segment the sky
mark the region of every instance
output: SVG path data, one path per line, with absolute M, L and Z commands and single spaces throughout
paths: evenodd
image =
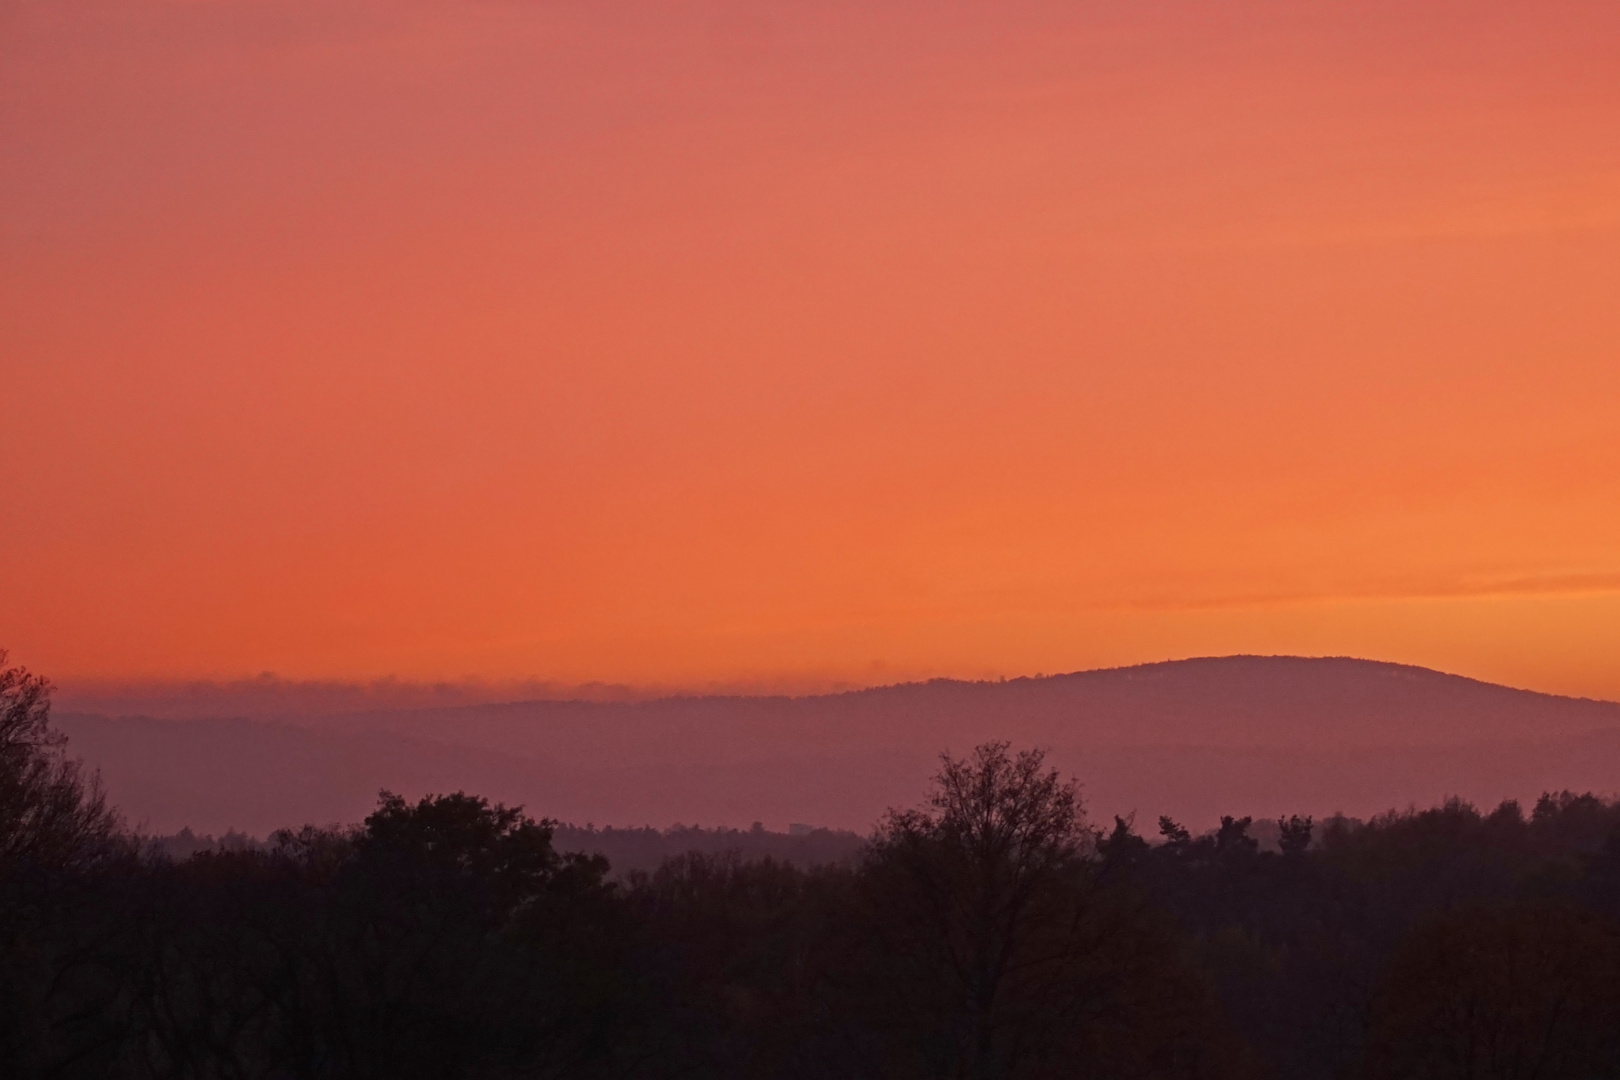
M 1620 698 L 1620 10 L 1610 2 L 1298 0 L 929 0 L 0 0 L 0 647 L 61 682 L 114 679 L 509 680 L 794 688 L 1034 673 L 1237 652 L 1368 656 L 1562 693 Z

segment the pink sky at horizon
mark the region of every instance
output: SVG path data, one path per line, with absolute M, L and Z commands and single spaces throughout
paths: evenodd
M 226 678 L 593 681 L 657 686 L 871 684 L 921 677 L 1019 675 L 1237 652 L 1356 656 L 1412 663 L 1526 688 L 1620 699 L 1620 41 L 1620 8 L 1594 3 L 874 3 L 556 3 L 333 0 L 13 0 L 0 4 L 0 379 L 9 399 L 0 518 L 0 648 L 57 680 Z

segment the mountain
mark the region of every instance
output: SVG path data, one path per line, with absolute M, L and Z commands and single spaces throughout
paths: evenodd
M 997 682 L 935 681 L 808 697 L 676 697 L 640 702 L 535 701 L 447 708 L 377 710 L 338 716 L 288 715 L 274 720 L 123 718 L 65 712 L 57 718 L 76 752 L 101 770 L 114 801 L 153 830 L 237 828 L 262 833 L 281 824 L 357 820 L 382 786 L 408 794 L 466 788 L 565 820 L 622 825 L 804 823 L 865 830 L 889 807 L 918 801 L 941 749 L 962 752 L 991 737 L 1049 748 L 1054 763 L 1082 779 L 1093 816 L 1136 812 L 1145 825 L 1164 812 L 1199 827 L 1221 814 L 1367 813 L 1456 795 L 1483 802 L 1565 788 L 1610 792 L 1620 786 L 1620 704 L 1532 693 L 1414 667 L 1352 659 L 1241 656 L 1180 661 Z

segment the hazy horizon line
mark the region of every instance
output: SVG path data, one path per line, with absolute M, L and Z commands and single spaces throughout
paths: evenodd
M 676 698 L 729 697 L 818 697 L 939 682 L 986 683 L 1044 679 L 1198 661 L 1248 659 L 1341 660 L 1408 668 L 1527 692 L 1581 700 L 1583 696 L 1511 685 L 1417 664 L 1348 655 L 1234 653 L 1198 655 L 1035 673 L 924 674 L 868 680 L 810 675 L 662 683 L 572 682 L 542 679 L 493 679 L 470 675 L 459 679 L 416 680 L 395 675 L 369 679 L 289 678 L 270 671 L 234 678 L 135 678 L 100 677 L 55 679 L 55 706 L 62 711 L 111 715 L 143 715 L 168 719 L 216 718 L 224 714 L 249 718 L 273 715 L 321 716 L 398 709 L 452 708 L 542 701 L 610 703 L 648 702 Z

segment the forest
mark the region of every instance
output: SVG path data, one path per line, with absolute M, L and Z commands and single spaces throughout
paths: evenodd
M 1048 767 L 1040 750 L 990 742 L 959 758 L 946 754 L 924 802 L 886 814 L 852 856 L 813 866 L 728 851 L 677 855 L 653 869 L 619 873 L 601 856 L 560 849 L 558 823 L 462 791 L 411 801 L 385 791 L 365 821 L 351 828 L 287 828 L 265 843 L 171 857 L 131 834 L 49 721 L 50 685 L 0 660 L 0 1075 L 22 1078 L 785 1078 L 1149 1078 L 1575 1080 L 1620 1076 L 1620 802 L 1566 791 L 1485 811 L 1459 801 L 1362 820 L 1289 817 L 1260 830 L 1250 818 L 1227 817 L 1203 836 L 1176 821 L 1088 820 L 1077 784 Z

